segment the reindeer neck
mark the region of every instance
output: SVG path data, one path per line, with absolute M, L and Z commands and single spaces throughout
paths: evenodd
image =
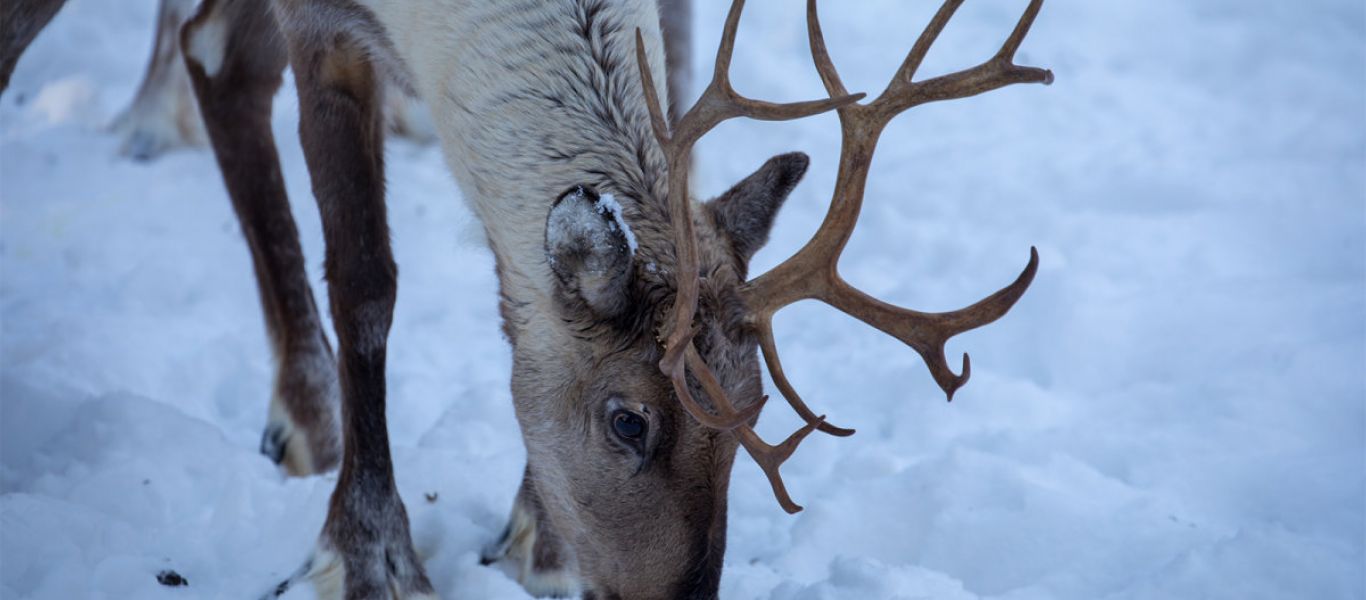
M 506 309 L 539 304 L 550 299 L 551 279 L 543 248 L 546 215 L 555 199 L 573 185 L 590 185 L 615 197 L 638 236 L 655 236 L 668 221 L 661 200 L 666 197 L 666 164 L 651 129 L 635 60 L 635 32 L 638 27 L 644 34 L 655 82 L 663 82 L 663 50 L 654 0 L 552 2 L 543 0 L 520 0 L 480 3 L 448 0 L 441 9 L 420 11 L 413 3 L 386 3 L 375 8 L 384 23 L 399 23 L 390 32 L 419 93 L 430 105 L 450 167 L 471 207 L 481 220 L 498 264 L 505 309 L 511 326 L 516 319 Z

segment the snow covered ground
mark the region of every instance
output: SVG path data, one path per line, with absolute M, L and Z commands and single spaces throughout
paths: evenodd
M 973 381 L 946 405 L 913 352 L 826 307 L 802 304 L 778 317 L 778 335 L 795 384 L 831 421 L 860 430 L 852 439 L 813 437 L 784 470 L 790 490 L 807 511 L 786 516 L 747 456 L 736 461 L 723 598 L 1076 598 L 1346 599 L 1366 597 L 1366 7 L 1359 0 L 1074 2 L 1048 2 L 1019 59 L 1055 70 L 1056 85 L 1008 88 L 979 98 L 917 109 L 890 127 L 875 164 L 865 217 L 843 265 L 852 282 L 900 304 L 939 310 L 962 306 L 1012 279 L 1037 244 L 1043 264 L 1031 291 L 1007 318 L 950 344 L 974 358 Z M 318 533 L 334 478 L 284 479 L 256 450 L 269 394 L 270 362 L 247 253 L 210 153 L 184 150 L 147 165 L 122 161 L 102 127 L 132 95 L 150 45 L 153 1 L 72 0 L 22 60 L 0 107 L 0 591 L 4 598 L 243 598 L 262 592 L 299 564 Z M 524 463 L 508 392 L 509 351 L 498 334 L 492 265 L 436 149 L 398 141 L 389 146 L 390 213 L 402 278 L 390 357 L 390 421 L 399 480 L 429 572 L 444 598 L 521 598 L 523 592 L 499 571 L 477 566 L 477 551 L 502 525 Z M 802 244 L 821 218 L 834 174 L 838 128 L 829 117 L 784 124 L 727 123 L 700 145 L 701 192 L 716 193 L 774 153 L 801 148 L 813 155 L 812 171 L 790 201 L 755 269 L 772 265 Z M 929 0 L 827 0 L 823 12 L 829 44 L 851 90 L 880 91 L 934 7 Z M 822 94 L 807 55 L 799 0 L 755 0 L 742 25 L 734 77 L 743 93 L 793 101 Z M 923 71 L 945 72 L 990 56 L 1024 3 L 1020 0 L 967 1 Z M 320 293 L 321 234 L 296 137 L 296 100 L 288 86 L 277 99 L 275 124 L 294 205 Z M 703 0 L 697 10 L 699 49 L 713 49 L 726 2 Z M 779 435 L 796 419 L 775 409 L 761 421 L 761 434 Z M 189 588 L 160 587 L 152 575 L 166 567 L 185 575 Z

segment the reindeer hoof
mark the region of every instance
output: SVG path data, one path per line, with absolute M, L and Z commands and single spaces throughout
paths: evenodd
M 341 441 L 334 422 L 312 422 L 315 431 L 298 426 L 278 400 L 272 402 L 269 420 L 263 432 L 259 448 L 260 452 L 292 477 L 302 477 L 329 472 L 337 466 L 341 449 Z
M 169 149 L 177 145 L 157 138 L 153 133 L 145 131 L 133 131 L 124 139 L 121 149 L 121 154 L 138 162 L 147 162 L 157 157 Z
M 203 144 L 202 126 L 198 125 L 198 113 L 192 113 L 188 116 L 180 116 L 171 111 L 156 105 L 148 106 L 133 105 L 110 126 L 110 130 L 121 137 L 119 154 L 139 162 L 153 160 L 174 149 L 197 147 Z
M 383 495 L 365 498 L 364 502 L 341 504 L 361 511 L 357 513 L 335 505 L 317 547 L 310 558 L 287 579 L 262 596 L 260 600 L 274 600 L 304 580 L 311 583 L 317 598 L 327 600 L 349 598 L 373 598 L 381 600 L 437 600 L 436 595 L 412 546 L 405 512 L 397 495 Z M 356 490 L 337 490 L 339 494 L 356 493 Z
M 259 449 L 262 454 L 271 460 L 274 464 L 278 465 L 283 461 L 288 443 L 288 438 L 286 434 L 284 425 L 276 423 L 269 423 L 263 433 Z

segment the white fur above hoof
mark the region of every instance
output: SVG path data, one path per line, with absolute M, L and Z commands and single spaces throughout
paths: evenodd
M 272 401 L 268 422 L 263 432 L 259 450 L 265 456 L 280 467 L 290 477 L 304 477 L 327 472 L 335 468 L 340 454 L 340 441 L 335 433 L 327 432 L 316 434 L 329 439 L 310 439 L 309 433 L 294 424 L 280 400 Z
M 198 112 L 191 98 L 145 100 L 141 97 L 110 125 L 110 131 L 121 138 L 119 154 L 137 161 L 149 161 L 176 149 L 202 147 L 205 143 L 205 136 Z
M 439 597 L 432 591 L 424 576 L 420 576 L 421 566 L 414 564 L 404 564 L 402 552 L 385 551 L 377 547 L 373 559 L 366 567 L 369 575 L 359 578 L 368 589 L 378 590 L 383 600 L 435 600 Z M 307 576 L 320 600 L 342 600 L 348 596 L 346 586 L 348 578 L 347 567 L 342 557 L 335 551 L 319 548 L 311 561 L 313 567 Z M 417 585 L 428 589 L 409 589 Z M 353 582 L 358 578 L 351 578 Z

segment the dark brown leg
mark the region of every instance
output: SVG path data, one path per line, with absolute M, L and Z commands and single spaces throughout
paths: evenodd
M 113 123 L 110 129 L 123 137 L 120 153 L 138 160 L 148 160 L 168 150 L 182 146 L 195 146 L 203 143 L 204 133 L 191 85 L 181 56 L 180 31 L 182 25 L 194 12 L 196 0 L 159 0 L 158 20 L 153 51 L 143 80 L 131 105 Z
M 6 0 L 0 3 L 0 95 L 4 92 L 19 58 L 37 35 L 51 20 L 64 4 L 66 0 Z
M 185 25 L 182 34 L 186 63 L 216 157 L 253 258 L 262 307 L 277 364 L 275 389 L 261 450 L 295 476 L 323 472 L 336 467 L 341 448 L 335 361 L 323 331 L 306 273 L 304 258 L 289 206 L 271 128 L 272 97 L 281 84 L 281 73 L 286 63 L 286 50 L 267 7 L 255 0 L 206 0 L 198 13 Z
M 384 194 L 382 88 L 368 53 L 343 29 L 327 31 L 327 20 L 310 13 L 310 3 L 280 2 L 281 15 L 299 96 L 300 132 L 314 192 L 322 217 L 326 247 L 325 265 L 331 310 L 337 335 L 345 444 L 340 474 L 313 567 L 313 580 L 322 595 L 337 594 L 347 599 L 431 596 L 433 590 L 412 547 L 406 512 L 396 488 L 387 434 L 385 365 L 387 340 L 397 289 L 397 271 L 391 252 Z
M 676 124 L 681 116 L 681 112 L 691 101 L 692 12 L 691 0 L 659 0 L 659 7 L 666 58 L 666 67 L 669 98 L 669 120 Z

